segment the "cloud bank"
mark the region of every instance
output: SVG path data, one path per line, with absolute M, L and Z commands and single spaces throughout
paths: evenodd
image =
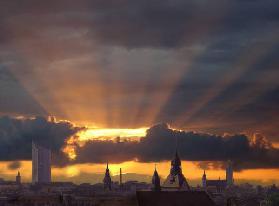
M 102 141 L 97 139 L 88 141 L 83 145 L 76 144 L 77 159 L 73 160 L 69 160 L 66 153 L 61 152 L 66 145 L 66 140 L 72 136 L 76 135 L 78 131 L 85 128 L 74 127 L 70 122 L 62 121 L 50 121 L 42 117 L 38 117 L 31 119 L 18 119 L 7 117 L 0 117 L 0 153 L 1 161 L 15 161 L 8 166 L 12 169 L 16 169 L 20 166 L 17 161 L 22 160 L 31 160 L 31 148 L 32 140 L 52 150 L 53 165 L 59 167 L 71 164 L 84 163 L 103 163 L 108 161 L 114 163 L 120 163 L 125 161 L 152 162 L 168 161 L 172 159 L 176 148 L 176 141 L 178 144 L 178 149 L 181 159 L 191 161 L 201 161 L 208 162 L 233 160 L 236 169 L 259 168 L 279 168 L 278 160 L 279 156 L 279 150 L 273 147 L 271 143 L 266 138 L 259 134 L 254 135 L 252 139 L 243 134 L 222 136 L 209 134 L 183 131 L 171 129 L 167 124 L 159 124 L 152 127 L 147 130 L 147 134 L 138 141 L 119 140 L 111 141 L 113 140 Z
M 169 128 L 167 124 L 158 124 L 147 130 L 147 135 L 138 142 L 124 141 L 104 141 L 94 140 L 88 141 L 83 147 L 77 146 L 77 159 L 70 163 L 87 163 L 91 162 L 98 163 L 108 162 L 118 163 L 131 160 L 135 160 L 141 162 L 153 162 L 168 161 L 172 159 L 175 151 L 176 141 L 178 142 L 178 150 L 180 155 L 183 160 L 194 161 L 221 161 L 225 162 L 229 159 L 233 161 L 235 169 L 260 168 L 278 168 L 279 165 L 277 160 L 279 156 L 279 150 L 272 147 L 271 143 L 266 138 L 259 134 L 257 134 L 251 139 L 242 134 L 221 136 L 208 134 L 180 131 Z
M 45 117 L 27 118 L 21 119 L 13 118 L 6 116 L 2 116 L 4 117 L 0 117 L 0 161 L 8 161 L 27 160 L 31 160 L 32 146 L 32 141 L 36 142 L 46 147 L 51 149 L 54 154 L 59 153 L 64 144 L 66 139 L 67 139 L 81 129 L 81 128 L 74 127 L 71 123 L 64 121 L 58 122 L 52 121 L 48 121 Z M 13 163 L 15 164 L 10 165 L 11 168 L 18 168 L 17 163 Z

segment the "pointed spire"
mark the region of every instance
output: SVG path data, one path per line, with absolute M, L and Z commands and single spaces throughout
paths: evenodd
M 157 174 L 158 176 L 157 167 L 156 169 L 156 165 L 155 163 L 154 171 L 154 175 Z
M 203 178 L 206 178 L 206 174 L 204 169 Z
M 18 173 L 16 177 L 16 182 L 17 184 L 21 184 L 21 178 L 19 170 Z
M 156 167 L 156 163 L 155 165 L 154 173 L 152 179 L 153 188 L 151 188 L 155 191 L 160 191 L 161 189 L 160 182 L 160 178 L 157 171 Z
M 207 180 L 206 179 L 206 174 L 204 169 L 204 173 L 202 177 L 202 187 L 205 188 L 206 188 L 206 184 Z
M 104 188 L 105 190 L 109 190 L 109 192 L 112 188 L 111 186 L 112 184 L 112 183 L 110 175 L 108 166 L 108 162 L 107 161 L 107 166 L 104 179 L 103 178 Z

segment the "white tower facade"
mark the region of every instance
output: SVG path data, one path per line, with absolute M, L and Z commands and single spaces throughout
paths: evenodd
M 36 144 L 36 143 L 33 142 L 32 145 L 32 182 L 33 184 L 38 183 L 50 183 L 51 181 L 51 151 L 48 149 Z
M 233 170 L 232 161 L 228 160 L 230 161 L 227 162 L 226 175 L 227 186 L 233 185 Z

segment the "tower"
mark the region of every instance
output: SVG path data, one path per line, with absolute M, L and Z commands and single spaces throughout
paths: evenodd
M 121 191 L 123 189 L 122 176 L 122 169 L 120 167 L 120 176 L 119 176 L 120 178 L 119 185 Z
M 182 173 L 181 165 L 181 161 L 178 155 L 178 153 L 176 149 L 175 157 L 171 162 L 171 167 L 170 174 L 174 175 L 178 175 L 178 174 Z
M 154 173 L 152 179 L 152 186 L 153 184 L 152 190 L 155 191 L 161 191 L 160 180 L 160 178 L 157 171 L 156 166 L 155 164 L 155 168 Z
M 108 166 L 108 162 L 107 165 L 107 166 L 104 179 L 103 180 L 104 186 L 104 190 L 111 191 L 112 189 L 112 183 L 109 170 Z
M 51 151 L 48 149 L 36 144 L 37 143 L 32 142 L 32 182 L 33 184 L 38 183 L 50 183 L 51 181 Z
M 233 185 L 233 170 L 232 161 L 229 160 L 227 163 L 226 172 L 226 178 L 227 186 L 229 186 Z
M 206 188 L 206 174 L 204 169 L 204 173 L 202 177 L 202 187 L 205 188 Z
M 21 183 L 21 176 L 19 170 L 18 173 L 16 177 L 16 184 L 20 185 Z
M 177 149 L 176 150 L 174 159 L 171 162 L 171 166 L 170 173 L 167 178 L 162 187 L 162 188 L 180 190 L 190 190 L 190 188 L 182 172 L 181 163 L 181 161 L 178 154 Z

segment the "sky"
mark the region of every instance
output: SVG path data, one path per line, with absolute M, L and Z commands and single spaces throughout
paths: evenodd
M 0 164 L 3 165 L 0 175 L 11 180 L 18 170 L 25 171 L 24 180 L 29 182 L 31 175 L 31 145 L 32 139 L 52 149 L 53 180 L 65 180 L 97 182 L 108 160 L 112 165 L 115 176 L 120 166 L 133 176 L 143 180 L 152 174 L 155 162 L 162 169 L 157 172 L 164 177 L 169 173 L 169 162 L 173 156 L 176 146 L 183 161 L 184 173 L 191 180 L 199 179 L 205 168 L 212 178 L 224 177 L 225 162 L 229 159 L 233 161 L 237 179 L 270 183 L 279 181 L 277 175 L 279 171 L 279 57 L 279 2 L 275 0 L 151 0 L 118 0 L 82 0 L 78 1 L 68 0 L 54 1 L 16 0 L 0 2 Z

